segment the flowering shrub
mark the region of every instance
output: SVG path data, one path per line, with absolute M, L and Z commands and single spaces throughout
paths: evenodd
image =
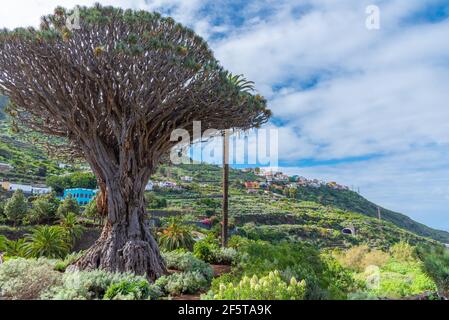
M 207 262 L 212 263 L 216 262 L 215 261 L 215 254 L 219 249 L 218 243 L 214 242 L 209 236 L 199 241 L 198 241 L 194 244 L 193 251 L 195 256 L 200 259 Z
M 136 283 L 147 280 L 143 277 L 134 275 L 129 273 L 112 273 L 101 270 L 94 270 L 87 272 L 89 271 L 66 272 L 63 276 L 62 285 L 51 288 L 42 294 L 41 298 L 45 299 L 62 300 L 79 300 L 102 299 L 108 289 L 114 284 L 118 284 L 124 281 L 132 283 Z
M 200 221 L 202 224 L 203 224 L 211 226 L 212 224 L 212 220 L 210 218 L 206 218 Z
M 233 248 L 221 248 L 215 252 L 214 253 L 214 262 L 218 263 L 219 264 L 224 264 L 229 265 L 236 261 L 238 256 L 238 252 Z
M 211 263 L 222 264 L 230 264 L 237 260 L 238 255 L 237 251 L 233 248 L 221 248 L 218 243 L 218 239 L 211 234 L 209 234 L 206 238 L 200 240 L 195 243 L 193 251 L 195 256 L 200 259 L 207 262 Z
M 210 294 L 209 296 L 217 300 L 303 300 L 305 293 L 306 285 L 304 280 L 298 282 L 293 276 L 287 284 L 281 277 L 279 271 L 276 270 L 269 273 L 269 275 L 259 279 L 255 274 L 252 278 L 246 276 L 236 285 L 231 283 L 225 284 L 221 284 L 217 294 Z
M 183 293 L 195 293 L 201 290 L 205 290 L 209 285 L 210 281 L 205 278 L 204 275 L 197 271 L 188 271 L 190 272 L 175 273 L 171 275 L 167 276 L 163 276 L 156 280 L 155 284 L 161 288 L 165 293 L 172 295 L 179 295 Z
M 162 255 L 166 263 L 167 269 L 173 269 L 185 272 L 194 271 L 199 271 L 209 282 L 213 276 L 213 271 L 209 264 L 197 258 L 190 252 L 176 250 L 169 252 L 163 252 Z
M 147 280 L 139 279 L 135 279 L 131 280 L 123 280 L 118 283 L 112 284 L 107 290 L 104 296 L 104 300 L 140 300 L 144 299 L 157 300 L 162 294 L 159 287 L 155 285 L 150 285 Z
M 14 258 L 7 261 L 0 265 L 0 295 L 12 299 L 37 299 L 43 291 L 52 286 L 60 284 L 62 276 L 59 272 L 53 270 L 54 262 L 44 258 L 34 259 Z

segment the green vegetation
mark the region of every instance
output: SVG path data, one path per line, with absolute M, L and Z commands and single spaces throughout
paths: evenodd
M 60 284 L 62 276 L 59 272 L 53 270 L 53 262 L 46 259 L 30 259 L 19 258 L 15 259 L 11 259 L 0 265 L 0 288 L 1 296 L 11 299 L 38 299 L 43 292 L 52 287 Z
M 176 270 L 183 272 L 189 272 L 198 271 L 209 281 L 211 280 L 213 275 L 213 271 L 209 264 L 197 258 L 190 252 L 185 251 L 181 250 L 174 250 L 176 251 L 164 252 L 162 254 L 165 262 L 168 269 Z
M 67 217 L 70 213 L 77 215 L 79 214 L 80 210 L 80 208 L 77 201 L 73 198 L 71 194 L 69 194 L 62 202 L 58 208 L 57 211 L 57 215 L 61 218 Z
M 188 226 L 181 224 L 179 219 L 172 217 L 168 225 L 163 231 L 158 234 L 158 240 L 160 247 L 168 251 L 174 250 L 182 248 L 188 249 L 192 249 L 194 242 L 191 232 L 191 230 Z
M 77 239 L 78 240 L 82 235 L 84 230 L 83 226 L 79 224 L 76 214 L 72 212 L 70 212 L 60 220 L 60 225 L 62 229 L 65 233 L 68 238 L 70 245 L 74 245 Z
M 423 269 L 429 277 L 433 279 L 437 286 L 439 294 L 445 298 L 449 299 L 449 253 L 448 249 L 441 246 L 435 246 L 431 247 L 427 246 L 423 246 L 418 248 L 418 254 L 423 261 Z
M 9 164 L 13 166 L 13 171 L 1 173 L 3 177 L 17 183 L 45 183 L 45 177 L 50 174 L 60 174 L 64 172 L 58 166 L 56 161 L 49 160 L 49 158 L 45 151 L 29 142 L 24 140 L 20 140 L 16 137 L 11 137 L 3 134 L 1 128 L 2 122 L 0 119 L 0 162 Z
M 255 274 L 252 278 L 245 276 L 235 287 L 231 282 L 227 285 L 221 285 L 217 293 L 211 297 L 215 300 L 302 300 L 304 297 L 306 284 L 304 280 L 299 283 L 293 276 L 289 282 L 285 282 L 280 275 L 279 271 L 276 270 L 269 273 L 269 275 L 259 279 Z
M 427 274 L 422 271 L 423 264 L 417 257 L 415 253 L 415 248 L 404 242 L 399 242 L 390 248 L 389 252 L 385 252 L 363 246 L 354 247 L 344 252 L 339 252 L 335 253 L 336 258 L 344 266 L 354 272 L 354 277 L 367 285 L 351 295 L 353 297 L 375 297 L 395 299 L 436 291 L 435 283 Z
M 154 292 L 145 278 L 126 273 L 111 273 L 100 270 L 88 272 L 67 272 L 61 275 L 60 284 L 49 288 L 39 297 L 44 299 L 65 300 L 79 300 L 102 299 L 114 299 L 123 298 L 128 299 L 132 298 L 139 299 L 144 299 Z
M 417 295 L 446 296 L 448 291 L 447 250 L 436 246 L 437 242 L 411 231 L 416 225 L 412 224 L 402 227 L 382 211 L 383 220 L 379 221 L 370 208 L 357 193 L 327 188 L 298 188 L 294 194 L 288 190 L 287 197 L 275 196 L 271 192 L 247 194 L 242 185 L 243 181 L 256 181 L 261 178 L 253 174 L 231 169 L 230 210 L 232 235 L 228 248 L 220 248 L 220 220 L 221 202 L 220 167 L 204 164 L 190 166 L 161 166 L 152 179 L 155 183 L 168 180 L 177 183 L 179 189 L 158 188 L 146 193 L 146 206 L 157 222 L 152 230 L 163 250 L 162 255 L 170 274 L 160 277 L 153 285 L 144 277 L 100 271 L 84 272 L 71 272 L 69 266 L 82 256 L 84 252 L 72 252 L 75 243 L 83 237 L 84 223 L 100 220 L 95 200 L 83 209 L 70 197 L 61 201 L 53 194 L 27 197 L 19 192 L 12 194 L 0 192 L 0 222 L 10 224 L 0 228 L 0 246 L 4 261 L 0 268 L 0 296 L 11 299 L 164 299 L 189 294 L 209 299 L 403 299 Z M 46 176 L 47 183 L 60 192 L 67 187 L 95 187 L 95 181 L 90 173 L 74 172 L 60 176 Z M 225 273 L 214 276 L 212 264 L 225 265 Z M 355 228 L 355 235 L 342 234 L 342 228 Z M 181 176 L 193 176 L 193 182 L 181 182 Z M 8 236 L 16 234 L 21 235 L 8 240 Z M 32 277 L 43 278 L 42 284 Z
M 336 190 L 323 186 L 319 188 L 306 187 L 297 189 L 296 198 L 300 200 L 316 202 L 326 206 L 329 205 L 344 210 L 361 213 L 370 217 L 377 217 L 379 207 L 375 204 L 367 200 L 357 193 L 349 190 Z M 440 241 L 449 243 L 449 233 L 445 231 L 435 230 L 415 221 L 404 215 L 384 208 L 380 208 L 382 217 L 384 220 L 392 223 L 396 226 L 405 229 L 423 237 L 428 237 Z
M 12 197 L 6 201 L 4 208 L 4 214 L 7 220 L 8 221 L 12 222 L 14 226 L 20 223 L 25 216 L 27 212 L 28 208 L 27 201 L 21 189 L 14 192 Z
M 54 193 L 50 193 L 52 194 L 42 195 L 34 198 L 31 202 L 31 207 L 28 211 L 24 220 L 24 224 L 37 224 L 50 223 L 57 219 L 57 211 L 60 204 L 60 200 L 56 197 Z
M 57 226 L 47 226 L 43 225 L 36 228 L 31 234 L 26 237 L 27 242 L 26 247 L 26 255 L 30 257 L 64 258 L 68 253 L 70 249 L 69 241 L 71 241 L 71 238 L 68 242 L 68 235 L 65 229 Z
M 204 275 L 197 271 L 188 271 L 190 272 L 174 273 L 168 276 L 162 276 L 156 280 L 155 284 L 161 288 L 165 294 L 174 295 L 187 294 L 191 294 L 196 293 L 200 291 L 206 290 L 209 285 L 209 282 Z
M 59 175 L 54 175 L 46 177 L 46 182 L 47 186 L 51 187 L 53 191 L 58 194 L 62 195 L 64 189 L 77 188 L 81 188 L 96 189 L 97 183 L 95 176 L 90 172 L 76 172 L 71 174 Z
M 172 250 L 161 253 L 171 274 L 156 279 L 155 284 L 150 284 L 145 277 L 138 277 L 128 274 L 110 273 L 99 270 L 88 272 L 76 272 L 66 271 L 66 267 L 81 257 L 82 251 L 64 256 L 55 251 L 56 245 L 48 246 L 54 249 L 42 253 L 37 253 L 33 256 L 64 257 L 60 260 L 20 258 L 8 255 L 5 263 L 0 265 L 0 294 L 4 297 L 14 299 L 24 298 L 31 299 L 158 299 L 186 294 L 202 295 L 202 299 L 397 299 L 437 292 L 437 285 L 441 295 L 448 281 L 444 269 L 447 265 L 447 251 L 435 248 L 420 248 L 417 253 L 414 247 L 404 242 L 400 242 L 394 245 L 387 251 L 371 248 L 365 245 L 355 246 L 349 249 L 327 249 L 317 250 L 315 246 L 302 242 L 294 241 L 270 242 L 258 240 L 252 240 L 239 236 L 233 236 L 230 240 L 230 249 L 218 249 L 212 245 L 214 253 L 229 251 L 233 252 L 231 269 L 223 275 L 213 278 L 213 271 L 208 262 L 198 258 L 198 254 L 182 249 Z M 201 240 L 203 244 L 213 244 L 218 241 L 210 232 L 205 241 Z M 0 250 L 6 250 L 10 241 L 0 236 Z M 45 232 L 35 232 L 34 238 L 54 238 L 45 236 Z M 27 255 L 30 244 L 25 242 L 23 246 Z M 34 276 L 43 277 L 43 283 L 36 281 Z M 24 281 L 29 281 L 30 287 L 25 287 Z M 59 227 L 47 227 L 45 231 Z M 425 257 L 423 262 L 419 259 L 421 255 Z M 49 243 L 39 239 L 38 243 Z
M 240 258 L 233 270 L 234 275 L 233 284 L 241 280 L 243 276 L 247 276 L 252 277 L 254 274 L 260 277 L 268 275 L 271 271 L 278 270 L 287 282 L 293 277 L 299 280 L 305 280 L 306 285 L 305 296 L 306 299 L 344 299 L 353 288 L 354 283 L 349 272 L 343 268 L 340 267 L 332 257 L 322 254 L 312 246 L 307 244 L 298 242 L 292 243 L 285 242 L 274 244 L 262 241 L 252 241 L 239 247 Z
M 149 284 L 147 280 L 143 279 L 133 279 L 131 280 L 123 280 L 117 283 L 111 284 L 104 295 L 103 299 L 108 300 L 144 300 L 146 299 L 151 300 L 155 300 L 162 295 L 159 289 L 159 287 Z

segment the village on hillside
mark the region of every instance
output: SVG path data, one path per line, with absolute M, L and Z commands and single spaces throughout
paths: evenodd
M 247 193 L 257 193 L 261 191 L 269 192 L 271 190 L 282 191 L 290 189 L 295 189 L 303 187 L 310 187 L 314 188 L 327 187 L 336 190 L 350 190 L 349 186 L 341 185 L 334 181 L 327 182 L 322 180 L 314 179 L 308 179 L 302 176 L 297 175 L 289 176 L 281 171 L 255 167 L 257 168 L 244 168 L 239 170 L 245 173 L 252 173 L 258 178 L 251 181 L 242 181 L 242 186 L 246 189 Z M 52 192 L 52 188 L 42 184 L 26 184 L 5 180 L 0 182 L 0 186 L 4 191 L 13 192 L 17 190 L 21 190 L 28 195 L 35 195 L 48 194 Z M 193 177 L 189 176 L 181 176 L 178 181 L 169 177 L 161 181 L 157 181 L 149 180 L 144 191 L 153 191 L 154 189 L 183 191 L 183 186 L 179 183 L 190 183 L 194 181 Z M 72 198 L 76 199 L 79 205 L 87 205 L 95 196 L 98 190 L 78 187 L 65 189 L 59 199 L 64 199 L 70 194 Z M 0 172 L 4 172 L 13 170 L 13 166 L 5 163 L 0 163 Z M 59 168 L 68 168 L 70 165 L 62 163 L 58 163 Z
M 269 189 L 270 186 L 273 186 L 282 190 L 286 188 L 290 188 L 309 187 L 318 188 L 323 186 L 328 187 L 332 189 L 339 190 L 350 190 L 350 188 L 333 181 L 329 182 L 324 181 L 316 179 L 308 179 L 302 176 L 297 175 L 289 176 L 285 174 L 281 171 L 271 170 L 272 169 L 267 170 L 262 168 L 245 168 L 241 170 L 248 173 L 251 172 L 262 179 L 262 181 L 249 181 L 244 183 L 245 187 L 250 191 L 248 192 L 253 192 L 258 189 Z

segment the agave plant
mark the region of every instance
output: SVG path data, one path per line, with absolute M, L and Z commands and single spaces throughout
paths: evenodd
M 84 229 L 83 226 L 78 223 L 78 220 L 76 214 L 72 212 L 70 212 L 60 220 L 60 225 L 65 232 L 66 232 L 69 242 L 73 245 L 77 239 L 78 240 L 81 237 Z
M 70 249 L 70 245 L 67 240 L 67 233 L 62 227 L 58 226 L 40 226 L 35 228 L 32 234 L 27 235 L 26 238 L 27 243 L 25 245 L 27 256 L 35 257 L 62 258 L 66 256 Z
M 194 242 L 193 236 L 192 235 L 191 228 L 185 225 L 181 224 L 178 219 L 172 219 L 167 227 L 163 231 L 158 233 L 158 241 L 160 246 L 167 251 L 171 251 L 180 248 L 184 248 L 192 250 Z

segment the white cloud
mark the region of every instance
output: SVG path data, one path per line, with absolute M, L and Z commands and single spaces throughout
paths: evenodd
M 283 167 L 283 171 L 293 174 L 299 174 L 307 177 L 323 179 L 329 181 L 336 181 L 353 187 L 356 191 L 358 187 L 362 195 L 368 199 L 388 209 L 404 213 L 416 220 L 436 228 L 449 230 L 449 220 L 447 212 L 447 207 L 449 200 L 449 172 L 447 166 L 449 159 L 448 144 L 437 148 L 431 147 L 416 150 L 412 150 L 404 153 L 386 157 L 382 157 L 355 163 L 342 163 L 334 165 L 326 165 L 310 167 Z

